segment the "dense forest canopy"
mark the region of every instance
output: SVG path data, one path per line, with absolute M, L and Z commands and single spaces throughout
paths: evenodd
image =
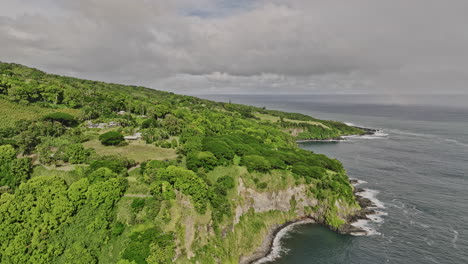
M 277 111 L 237 104 L 221 103 L 139 87 L 93 81 L 48 74 L 38 70 L 16 64 L 0 63 L 0 112 L 2 119 L 0 126 L 0 259 L 2 263 L 168 263 L 173 261 L 188 263 L 199 261 L 203 263 L 236 262 L 236 257 L 253 250 L 235 246 L 238 241 L 225 233 L 229 229 L 258 227 L 254 220 L 261 216 L 252 212 L 245 215 L 235 227 L 235 208 L 241 203 L 235 191 L 242 182 L 259 192 L 271 192 L 289 186 L 306 186 L 308 195 L 320 201 L 320 206 L 309 210 L 320 212 L 324 222 L 337 228 L 344 222 L 337 214 L 337 204 L 356 206 L 351 186 L 341 163 L 334 159 L 297 148 L 295 141 L 299 139 L 328 139 L 350 134 L 362 134 L 362 130 L 338 122 L 321 120 L 300 114 Z M 197 223 L 206 223 L 212 231 L 187 231 L 180 210 L 188 208 L 185 212 Z M 189 237 L 198 237 L 199 241 L 191 243 Z M 233 246 L 236 253 L 228 252 Z

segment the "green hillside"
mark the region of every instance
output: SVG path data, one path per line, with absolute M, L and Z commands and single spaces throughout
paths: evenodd
M 243 105 L 217 102 L 139 87 L 85 80 L 49 74 L 17 64 L 0 63 L 0 226 L 0 263 L 238 263 L 257 250 L 271 227 L 303 217 L 310 217 L 335 229 L 341 228 L 347 218 L 359 209 L 345 171 L 339 161 L 298 148 L 295 142 L 300 139 L 326 139 L 365 132 L 339 122 L 322 120 L 296 113 L 288 113 Z

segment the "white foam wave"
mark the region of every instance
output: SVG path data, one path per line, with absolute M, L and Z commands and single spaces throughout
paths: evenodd
M 463 143 L 457 140 L 451 139 L 445 139 L 445 141 L 461 146 L 468 147 L 468 144 Z
M 357 195 L 361 196 L 361 197 L 369 199 L 375 206 L 371 206 L 370 208 L 375 208 L 379 209 L 385 208 L 385 207 L 384 203 L 379 200 L 378 200 L 376 196 L 378 195 L 379 191 L 370 189 L 364 189 L 364 191 L 358 193 Z
M 436 142 L 446 142 L 465 147 L 468 147 L 468 144 L 454 139 L 440 137 L 439 135 L 423 133 L 419 133 L 404 131 L 396 129 L 393 129 L 389 131 L 393 132 L 392 133 L 404 135 L 408 136 L 419 137 L 430 139 L 434 139 L 438 141 Z
M 369 206 L 368 209 L 373 209 L 376 213 L 367 215 L 367 219 L 361 219 L 351 224 L 353 226 L 365 231 L 366 232 L 359 232 L 351 233 L 352 235 L 361 236 L 366 235 L 370 236 L 377 235 L 382 235 L 372 227 L 376 224 L 380 224 L 384 222 L 384 218 L 382 218 L 388 214 L 380 209 L 385 209 L 385 204 L 378 199 L 377 198 L 379 191 L 371 189 L 365 189 L 362 191 L 356 194 L 363 198 L 369 199 L 373 205 Z M 353 185 L 355 186 L 366 183 L 368 183 L 364 181 L 355 179 L 354 180 L 358 181 Z
M 353 184 L 353 186 L 357 186 L 358 185 L 367 183 L 366 181 L 358 179 L 352 178 L 349 179 L 357 182 Z
M 258 264 L 270 262 L 278 258 L 283 254 L 287 252 L 287 250 L 282 246 L 281 239 L 283 238 L 297 226 L 303 224 L 314 223 L 314 221 L 310 219 L 306 219 L 306 220 L 299 221 L 289 225 L 279 231 L 276 235 L 273 241 L 271 251 L 269 255 L 254 262 L 254 264 Z
M 436 138 L 437 136 L 433 134 L 420 133 L 412 132 L 405 131 L 396 129 L 392 129 L 389 131 L 396 134 L 400 134 L 404 135 L 417 137 L 432 138 Z
M 382 234 L 369 226 L 369 220 L 366 220 L 362 219 L 353 223 L 352 226 L 353 226 L 365 231 L 365 233 L 359 232 L 352 232 L 351 235 L 358 236 L 369 236 L 380 235 Z
M 457 249 L 458 248 L 456 243 L 458 239 L 458 235 L 459 235 L 458 231 L 457 231 L 453 229 L 451 230 L 454 234 L 454 238 L 452 240 L 452 244 L 455 249 Z
M 379 130 L 374 133 L 370 135 L 354 135 L 342 136 L 342 138 L 349 139 L 384 139 L 388 138 L 389 134 L 384 132 L 385 131 Z

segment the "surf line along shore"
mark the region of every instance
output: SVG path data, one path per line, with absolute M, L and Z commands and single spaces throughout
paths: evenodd
M 281 251 L 281 239 L 297 225 L 316 223 L 321 224 L 311 217 L 303 217 L 296 220 L 290 221 L 283 224 L 278 224 L 271 227 L 261 246 L 252 254 L 248 256 L 242 256 L 238 263 L 242 264 L 257 264 L 266 263 L 280 257 Z M 368 231 L 352 224 L 360 220 L 371 220 L 367 217 L 376 213 L 376 211 L 372 209 L 376 205 L 369 199 L 361 196 L 360 193 L 365 189 L 354 187 L 354 194 L 361 208 L 356 214 L 347 219 L 344 227 L 340 230 L 335 230 L 342 234 L 361 235 L 368 235 Z M 350 179 L 350 183 L 354 186 L 358 185 L 359 181 L 355 179 Z
M 267 235 L 264 239 L 261 246 L 252 254 L 248 256 L 242 256 L 238 263 L 242 264 L 256 264 L 265 263 L 279 257 L 281 252 L 281 240 L 283 236 L 292 230 L 295 226 L 305 224 L 318 223 L 311 217 L 303 217 L 296 220 L 290 221 L 283 224 L 278 224 L 271 227 Z M 354 186 L 353 191 L 355 197 L 361 208 L 356 214 L 347 219 L 345 226 L 339 232 L 343 234 L 362 235 L 367 235 L 367 231 L 365 229 L 358 227 L 352 225 L 360 220 L 371 220 L 367 217 L 376 213 L 376 210 L 370 209 L 376 206 L 370 199 L 366 198 L 360 194 L 365 190 L 356 186 L 359 185 L 359 181 L 355 179 L 349 179 L 350 183 Z M 331 142 L 336 142 L 346 140 L 346 136 L 337 138 L 322 140 L 299 140 L 296 142 L 306 142 L 314 141 L 318 142 L 322 141 Z M 374 135 L 381 130 L 354 126 L 365 131 L 364 136 L 369 135 Z
M 263 241 L 262 245 L 258 248 L 256 252 L 249 256 L 242 256 L 239 262 L 241 264 L 258 264 L 264 261 L 272 260 L 279 257 L 281 246 L 281 238 L 286 234 L 292 230 L 294 226 L 303 224 L 316 223 L 314 219 L 307 217 L 306 217 L 293 221 L 289 221 L 283 224 L 274 225 L 269 232 Z

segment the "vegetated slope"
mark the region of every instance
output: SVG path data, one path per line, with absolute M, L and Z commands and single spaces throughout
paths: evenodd
M 289 113 L 236 104 L 220 103 L 140 87 L 106 83 L 47 74 L 38 70 L 15 64 L 0 63 L 0 112 L 8 121 L 0 126 L 0 256 L 1 263 L 171 263 L 236 263 L 252 253 L 259 247 L 270 228 L 288 221 L 308 216 L 338 229 L 344 224 L 347 217 L 359 209 L 344 169 L 339 161 L 296 148 L 295 139 L 326 139 L 348 134 L 359 134 L 364 132 L 339 122 L 319 120 L 302 114 Z

